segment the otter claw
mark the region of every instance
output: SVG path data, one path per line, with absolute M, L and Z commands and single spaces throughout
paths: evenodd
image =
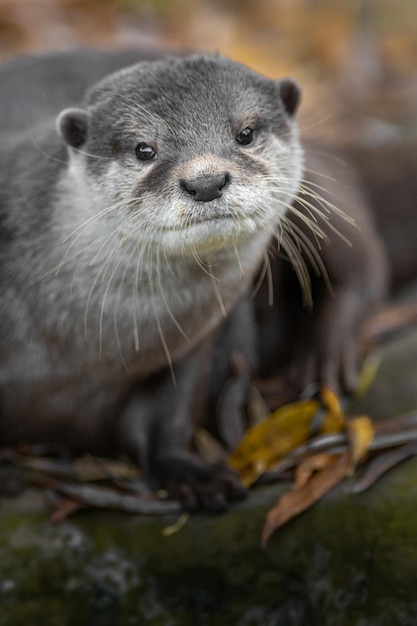
M 246 496 L 247 491 L 241 484 L 238 475 L 231 469 L 224 465 L 204 465 L 197 461 L 186 461 L 182 459 L 171 459 L 158 463 L 157 472 L 154 468 L 154 474 L 158 476 L 159 482 L 166 490 L 170 498 L 180 501 L 185 510 L 190 511 L 202 510 L 214 513 L 220 513 L 227 509 L 230 502 L 241 500 Z

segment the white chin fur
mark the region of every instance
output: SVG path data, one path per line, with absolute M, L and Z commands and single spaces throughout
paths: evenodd
M 237 189 L 227 197 L 217 201 L 205 203 L 196 203 L 172 196 L 157 202 L 153 199 L 139 199 L 138 206 L 132 209 L 132 216 L 136 211 L 137 221 L 133 219 L 131 232 L 127 235 L 142 240 L 148 245 L 151 242 L 161 250 L 169 254 L 203 253 L 228 248 L 233 248 L 256 235 L 264 233 L 269 237 L 280 222 L 285 212 L 285 198 L 277 199 L 266 192 L 264 202 L 259 203 L 260 190 Z M 141 218 L 145 215 L 154 215 L 152 220 Z
M 234 245 L 242 240 L 247 239 L 260 230 L 259 224 L 256 223 L 254 219 L 250 218 L 238 221 L 232 218 L 218 218 L 180 226 L 176 229 L 167 229 L 155 234 L 155 239 L 161 248 L 172 254 L 183 254 L 190 250 L 198 252 L 215 250 Z

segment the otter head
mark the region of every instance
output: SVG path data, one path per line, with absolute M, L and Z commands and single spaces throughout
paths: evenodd
M 302 159 L 294 117 L 300 99 L 300 89 L 291 79 L 272 81 L 235 62 L 215 56 L 192 56 L 141 63 L 113 74 L 90 89 L 81 108 L 67 109 L 60 114 L 57 123 L 59 131 L 69 148 L 70 164 L 77 173 L 75 184 L 82 182 L 92 211 L 129 236 L 150 245 L 154 244 L 166 254 L 184 254 L 191 250 L 200 255 L 207 251 L 224 247 L 235 248 L 239 242 L 262 232 L 269 237 L 280 222 L 287 207 L 297 192 L 302 170 Z

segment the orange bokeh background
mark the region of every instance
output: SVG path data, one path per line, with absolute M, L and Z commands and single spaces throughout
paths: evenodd
M 54 49 L 64 49 L 81 45 L 114 47 L 163 45 L 176 48 L 219 52 L 239 60 L 272 77 L 292 75 L 303 85 L 305 96 L 301 124 L 311 133 L 324 137 L 366 137 L 371 140 L 417 132 L 417 3 L 413 0 L 125 0 L 0 0 L 0 58 L 5 59 L 20 53 Z

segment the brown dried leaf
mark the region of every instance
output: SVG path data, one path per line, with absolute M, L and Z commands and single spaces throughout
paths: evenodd
M 112 481 L 131 480 L 137 479 L 141 474 L 139 468 L 128 462 L 124 462 L 90 455 L 86 455 L 73 460 L 72 467 L 76 480 L 82 483 L 99 481 L 104 479 L 108 479 Z
M 294 483 L 292 487 L 295 490 L 303 488 L 315 472 L 322 471 L 334 461 L 335 456 L 327 454 L 316 454 L 306 458 L 297 466 L 295 470 Z
M 301 489 L 288 492 L 281 498 L 276 506 L 268 513 L 265 524 L 263 529 L 261 541 L 263 548 L 271 536 L 276 530 L 288 521 L 308 508 L 322 497 L 342 480 L 346 476 L 350 469 L 350 457 L 348 453 L 344 453 L 330 464 L 327 468 L 313 476 L 309 482 Z
M 204 461 L 209 464 L 223 463 L 227 457 L 227 450 L 205 429 L 201 427 L 196 429 L 194 436 L 194 442 L 199 454 Z
M 55 505 L 52 513 L 50 519 L 51 524 L 57 524 L 67 519 L 71 515 L 82 509 L 86 507 L 84 505 L 72 499 L 67 498 L 58 501 Z

